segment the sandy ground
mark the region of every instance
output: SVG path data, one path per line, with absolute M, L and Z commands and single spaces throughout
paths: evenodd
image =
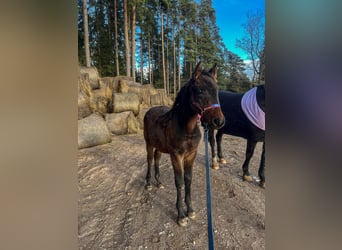
M 190 220 L 186 227 L 180 227 L 176 222 L 177 216 L 176 203 L 176 189 L 174 183 L 174 177 L 169 155 L 163 154 L 161 160 L 161 180 L 166 188 L 160 189 L 154 186 L 151 191 L 145 190 L 146 160 L 145 142 L 141 134 L 113 136 L 111 143 L 86 149 L 79 150 L 78 161 L 79 194 L 78 213 L 79 249 L 208 249 L 205 173 L 205 155 L 203 139 L 200 145 L 193 170 L 192 193 L 193 207 L 196 213 L 196 220 Z M 215 249 L 265 249 L 265 190 L 259 187 L 256 182 L 252 183 L 245 182 L 241 179 L 246 141 L 240 138 L 224 135 L 222 144 L 223 152 L 229 164 L 220 164 L 220 170 L 211 170 L 212 203 L 215 244 Z M 260 159 L 262 145 L 258 143 L 250 165 L 250 173 L 256 177 Z

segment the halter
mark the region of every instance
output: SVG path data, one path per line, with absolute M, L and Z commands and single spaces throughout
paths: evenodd
M 220 106 L 220 104 L 216 103 L 217 104 L 213 104 L 209 106 L 202 109 L 203 108 L 199 108 L 201 109 L 201 114 L 198 114 L 198 117 L 197 122 L 200 123 L 201 119 L 202 115 L 203 117 L 204 112 L 210 109 L 217 108 L 221 107 Z

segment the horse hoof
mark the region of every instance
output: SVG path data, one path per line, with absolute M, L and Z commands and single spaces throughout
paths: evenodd
M 145 189 L 149 191 L 153 190 L 152 189 L 152 185 L 151 184 L 147 184 L 146 186 L 145 184 Z
M 252 182 L 253 180 L 251 176 L 249 175 L 244 175 L 243 178 L 244 181 Z
M 259 185 L 260 187 L 265 189 L 265 182 L 260 182 Z
M 189 212 L 188 215 L 188 217 L 192 220 L 194 220 L 196 218 L 196 214 L 193 210 L 193 212 Z
M 219 166 L 217 162 L 213 162 L 211 167 L 216 170 L 219 169 Z
M 222 158 L 219 160 L 221 164 L 227 164 L 227 161 L 223 158 Z
M 185 216 L 184 218 L 179 218 L 177 222 L 179 226 L 183 227 L 187 225 L 188 224 L 188 220 Z
M 161 183 L 160 183 L 156 186 L 160 189 L 164 189 L 164 185 Z

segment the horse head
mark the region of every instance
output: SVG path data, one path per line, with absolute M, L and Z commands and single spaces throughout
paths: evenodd
M 221 128 L 225 122 L 225 118 L 221 110 L 218 97 L 218 87 L 216 78 L 217 76 L 217 66 L 215 62 L 214 66 L 209 70 L 203 70 L 200 61 L 197 65 L 190 81 L 191 97 L 191 103 L 192 109 L 197 111 L 201 119 L 202 123 L 207 125 L 212 128 L 217 129 Z

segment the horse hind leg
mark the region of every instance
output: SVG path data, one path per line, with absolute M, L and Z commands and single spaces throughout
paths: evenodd
M 261 158 L 260 165 L 258 173 L 260 180 L 259 186 L 263 188 L 265 188 L 265 172 L 264 174 L 265 170 L 265 142 L 263 142 L 263 145 Z
M 161 157 L 161 152 L 156 149 L 155 148 L 154 155 L 154 160 L 155 166 L 154 164 L 155 170 L 155 179 L 157 183 L 157 187 L 160 188 L 164 188 L 164 187 L 160 180 L 160 176 L 159 165 Z
M 243 171 L 243 180 L 251 182 L 252 181 L 252 177 L 250 175 L 249 170 L 249 166 L 250 160 L 253 155 L 256 144 L 256 142 L 255 141 L 247 140 L 246 154 L 245 157 L 246 157 L 242 167 Z
M 174 172 L 175 186 L 176 186 L 177 196 L 176 206 L 178 213 L 178 215 L 177 222 L 179 226 L 185 226 L 188 224 L 188 220 L 186 216 L 185 215 L 182 205 L 182 188 L 184 184 L 183 173 L 183 166 L 182 162 L 183 160 L 181 156 L 177 155 L 171 155 L 171 160 Z
M 147 156 L 147 166 L 146 183 L 145 187 L 147 190 L 151 190 L 152 189 L 151 182 L 151 169 L 153 158 L 153 147 L 149 145 L 146 146 Z

